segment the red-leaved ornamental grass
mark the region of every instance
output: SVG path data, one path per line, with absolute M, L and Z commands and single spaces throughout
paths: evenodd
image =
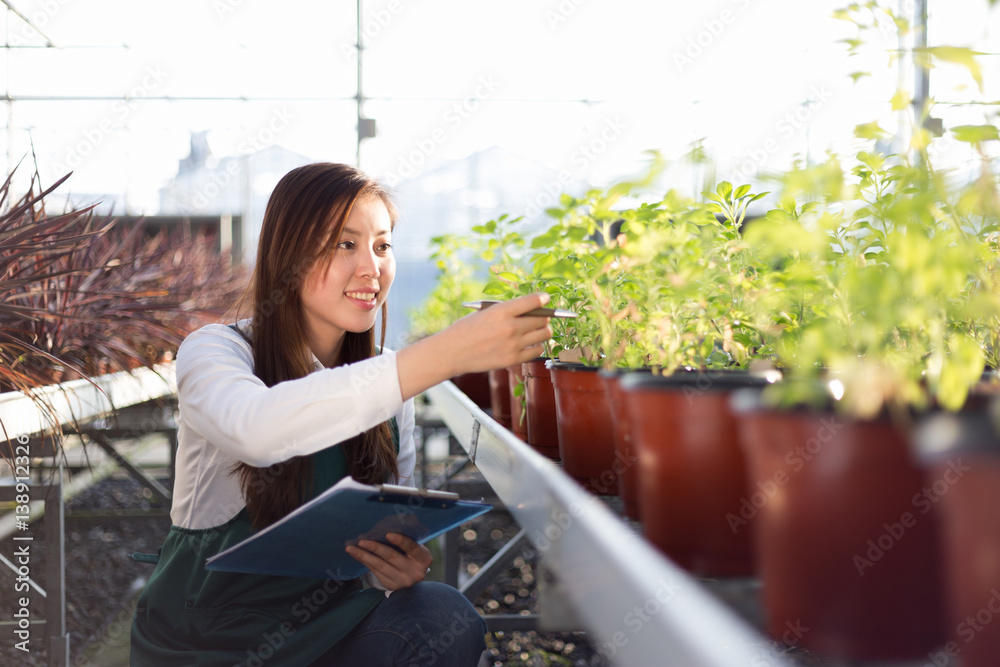
M 48 409 L 32 388 L 67 380 L 152 365 L 171 358 L 185 336 L 203 323 L 217 319 L 230 308 L 244 288 L 247 276 L 243 267 L 233 265 L 215 249 L 215 238 L 205 234 L 194 235 L 182 229 L 152 233 L 141 222 L 127 229 L 113 221 L 93 215 L 93 206 L 49 216 L 44 200 L 68 179 L 68 175 L 43 190 L 35 173 L 24 196 L 14 200 L 11 194 L 11 176 L 0 187 L 0 391 L 23 391 Z

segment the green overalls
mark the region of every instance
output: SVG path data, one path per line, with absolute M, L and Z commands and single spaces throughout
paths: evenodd
M 384 591 L 364 588 L 361 579 L 342 581 L 237 573 L 205 570 L 206 559 L 238 543 L 253 532 L 245 507 L 235 518 L 221 526 L 197 531 L 172 526 L 159 554 L 157 565 L 139 598 L 131 634 L 131 665 L 135 667 L 237 667 L 306 667 L 349 632 L 384 599 Z M 334 446 L 314 454 L 314 494 L 320 494 L 347 474 L 343 448 Z M 398 428 L 395 419 L 389 421 L 398 453 Z

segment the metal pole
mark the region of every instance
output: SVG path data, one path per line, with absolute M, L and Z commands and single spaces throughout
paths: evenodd
M 920 123 L 926 110 L 929 94 L 929 68 L 921 64 L 916 54 L 918 50 L 926 49 L 928 44 L 927 37 L 928 19 L 927 0 L 915 0 L 914 7 L 914 74 L 915 78 L 914 83 L 913 106 L 916 123 Z
M 356 167 L 361 168 L 362 123 L 363 90 L 362 83 L 362 63 L 363 59 L 362 24 L 362 0 L 357 0 L 357 94 L 356 98 L 357 110 L 357 128 L 356 151 Z

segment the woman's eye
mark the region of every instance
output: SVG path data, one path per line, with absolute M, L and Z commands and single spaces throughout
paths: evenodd
M 384 243 L 379 246 L 379 250 L 383 252 L 385 252 L 389 251 L 392 247 L 390 243 Z
M 354 245 L 354 242 L 350 241 L 343 241 L 338 244 L 338 248 L 349 249 L 353 249 Z

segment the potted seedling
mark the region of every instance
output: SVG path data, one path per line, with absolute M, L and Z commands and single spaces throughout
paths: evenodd
M 927 160 L 861 152 L 852 171 L 857 183 L 839 183 L 840 198 L 797 205 L 789 192 L 780 208 L 749 230 L 748 239 L 773 268 L 774 286 L 758 304 L 786 315 L 773 344 L 790 377 L 746 404 L 741 425 L 759 501 L 733 520 L 738 524 L 754 522 L 770 628 L 775 634 L 785 621 L 796 620 L 813 628 L 802 644 L 822 654 L 855 659 L 898 659 L 923 656 L 944 639 L 936 520 L 913 504 L 923 488 L 924 475 L 912 459 L 907 441 L 914 416 L 934 407 L 958 410 L 984 371 L 984 353 L 968 326 L 970 296 L 983 256 L 983 242 L 943 213 L 954 194 L 941 189 Z M 813 175 L 796 170 L 786 175 L 786 183 L 800 183 Z M 816 183 L 813 191 L 830 191 Z
M 629 433 L 639 457 L 638 504 L 646 538 L 683 566 L 700 574 L 723 576 L 749 575 L 755 571 L 750 531 L 733 531 L 723 517 L 737 510 L 747 494 L 745 460 L 727 397 L 737 388 L 766 383 L 766 379 L 744 372 L 752 360 L 763 355 L 764 340 L 752 321 L 746 302 L 757 288 L 761 269 L 741 235 L 748 205 L 764 196 L 751 193 L 749 185 L 735 187 L 724 181 L 706 195 L 707 204 L 674 201 L 670 227 L 664 233 L 655 264 L 668 279 L 649 285 L 650 300 L 640 332 L 652 354 L 653 373 L 627 375 L 621 382 L 629 417 Z
M 490 279 L 482 290 L 490 299 L 508 300 L 531 292 L 523 265 L 523 252 L 526 242 L 520 231 L 523 218 L 512 218 L 505 213 L 496 219 L 472 228 L 480 258 L 489 266 Z M 536 445 L 536 439 L 530 438 L 528 414 L 526 408 L 525 383 L 520 364 L 504 369 L 498 369 L 490 372 L 491 397 L 495 414 L 506 412 L 509 416 L 506 424 L 517 437 L 533 445 L 548 456 L 554 453 L 543 445 Z

